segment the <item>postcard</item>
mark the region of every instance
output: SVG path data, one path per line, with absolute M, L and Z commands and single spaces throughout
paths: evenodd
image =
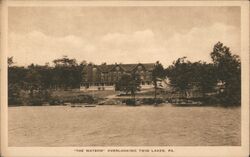
M 11 0 L 2 2 L 1 13 L 1 155 L 5 157 L 60 156 L 221 156 L 230 157 L 237 156 L 244 157 L 249 155 L 249 1 L 66 1 L 43 1 Z

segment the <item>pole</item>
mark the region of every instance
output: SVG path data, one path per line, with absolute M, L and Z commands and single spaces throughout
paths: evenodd
M 156 104 L 156 100 L 157 92 L 157 80 L 156 79 L 154 80 L 155 88 L 154 100 L 154 104 Z

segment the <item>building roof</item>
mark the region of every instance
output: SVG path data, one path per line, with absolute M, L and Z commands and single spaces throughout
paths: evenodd
M 139 64 L 118 64 L 126 71 L 131 71 L 136 68 L 136 66 Z
M 145 68 L 146 70 L 151 71 L 154 69 L 155 65 L 154 63 L 145 63 L 147 64 L 142 64 Z
M 108 65 L 104 64 L 102 65 L 98 65 L 97 67 L 103 72 L 107 72 L 111 70 L 111 68 L 112 70 L 115 65 L 114 64 Z
M 117 66 L 121 67 L 123 70 L 129 72 L 135 69 L 138 65 L 142 65 L 147 71 L 152 71 L 154 69 L 154 65 L 156 64 L 152 63 L 148 63 L 142 64 L 144 63 L 140 63 L 136 64 L 110 64 L 94 65 L 94 67 L 96 67 L 102 72 L 108 72 L 112 70 Z
M 129 72 L 134 70 L 138 65 L 142 65 L 146 70 L 150 71 L 154 69 L 154 65 L 156 64 L 152 63 L 149 63 L 145 64 L 140 63 L 136 64 L 113 64 L 111 69 L 108 70 L 111 70 L 117 66 L 121 67 L 123 70 Z

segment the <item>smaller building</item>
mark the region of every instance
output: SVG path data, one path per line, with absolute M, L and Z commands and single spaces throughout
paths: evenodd
M 90 64 L 85 67 L 84 70 L 85 80 L 82 81 L 80 90 L 114 90 L 115 83 L 120 79 L 123 74 L 131 74 L 135 73 L 140 75 L 141 81 L 141 87 L 142 89 L 151 88 L 153 87 L 152 82 L 152 72 L 156 64 L 152 63 L 142 64 L 143 63 L 139 63 L 137 64 L 114 64 L 106 65 L 108 64 L 96 65 Z

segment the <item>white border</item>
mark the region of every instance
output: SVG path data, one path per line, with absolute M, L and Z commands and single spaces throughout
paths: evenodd
M 129 156 L 180 156 L 233 156 L 231 157 L 240 156 L 249 156 L 249 82 L 249 2 L 245 1 L 173 1 L 12 1 L 2 0 L 2 8 L 1 47 L 1 114 L 1 147 L 2 155 L 7 156 L 27 156 L 25 157 L 34 156 Z M 107 147 L 110 148 L 157 148 L 174 149 L 174 152 L 164 153 L 104 153 L 80 153 L 74 151 L 77 147 L 9 147 L 7 145 L 8 134 L 7 129 L 8 110 L 7 103 L 7 68 L 8 40 L 8 7 L 23 7 L 26 6 L 34 7 L 61 6 L 135 6 L 209 6 L 237 6 L 241 7 L 241 52 L 242 74 L 242 87 L 241 126 L 241 138 L 242 146 L 199 147 L 157 147 Z M 92 147 L 79 147 L 77 148 L 90 148 Z M 108 148 L 106 147 L 93 147 L 96 148 Z
M 45 0 L 26 1 L 18 0 L 9 0 L 7 5 L 10 6 L 37 6 L 41 7 L 52 6 L 239 6 L 246 5 L 250 4 L 246 1 L 172 1 L 136 1 L 130 0 L 126 1 L 126 0 L 117 1 L 113 0 L 109 1 L 110 0 L 98 1 L 92 0 L 88 1 L 80 0 L 61 0 L 63 1 Z

